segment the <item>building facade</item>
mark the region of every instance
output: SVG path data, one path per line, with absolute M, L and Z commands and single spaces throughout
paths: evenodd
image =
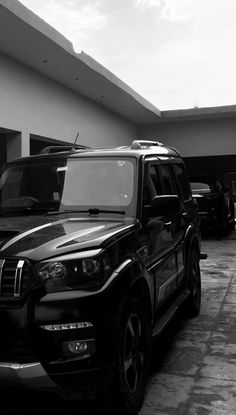
M 15 158 L 39 152 L 41 148 L 48 144 L 73 143 L 78 132 L 79 136 L 78 142 L 95 147 L 101 147 L 125 145 L 138 136 L 138 122 L 154 122 L 160 115 L 159 110 L 145 100 L 109 71 L 83 52 L 76 54 L 71 43 L 60 34 L 16 0 L 0 0 L 0 146 L 1 150 L 0 165 Z
M 95 147 L 105 147 L 126 145 L 136 138 L 157 139 L 165 144 L 178 148 L 185 159 L 189 174 L 212 172 L 216 171 L 223 174 L 231 187 L 236 174 L 236 142 L 235 138 L 236 116 L 236 106 L 230 106 L 210 108 L 196 108 L 174 111 L 161 111 L 138 94 L 113 74 L 85 53 L 75 53 L 72 44 L 59 33 L 16 0 L 0 0 L 0 166 L 14 158 L 37 153 L 48 144 L 73 143 L 79 131 L 78 143 Z

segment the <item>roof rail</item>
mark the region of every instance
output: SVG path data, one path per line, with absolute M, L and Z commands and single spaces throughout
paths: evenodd
M 181 155 L 179 151 L 174 147 L 169 147 L 169 148 L 177 153 L 177 155 L 181 157 Z
M 69 144 L 71 145 L 67 145 L 49 146 L 45 147 L 41 150 L 39 154 L 46 154 L 62 152 L 69 151 L 78 150 L 82 150 L 91 149 L 91 147 L 77 144 L 79 145 Z
M 157 141 L 147 140 L 134 140 L 131 145 L 131 149 L 136 150 L 141 149 L 143 145 L 143 147 L 159 146 L 163 146 L 163 143 Z

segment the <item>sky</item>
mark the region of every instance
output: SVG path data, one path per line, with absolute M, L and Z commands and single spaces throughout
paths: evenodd
M 73 43 L 74 48 L 79 54 L 82 50 L 108 69 L 137 92 L 161 110 L 228 105 L 236 105 L 236 0 L 19 0 L 23 4 L 56 29 Z

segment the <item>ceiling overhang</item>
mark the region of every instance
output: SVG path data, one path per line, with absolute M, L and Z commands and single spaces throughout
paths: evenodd
M 126 84 L 92 58 L 83 52 L 76 54 L 72 44 L 58 32 L 16 0 L 0 0 L 0 50 L 20 62 L 64 85 L 81 95 L 97 103 L 137 124 L 156 123 L 161 116 L 161 112 Z

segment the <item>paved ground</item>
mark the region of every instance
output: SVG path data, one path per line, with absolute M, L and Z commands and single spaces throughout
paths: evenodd
M 153 352 L 150 378 L 145 403 L 139 415 L 236 415 L 236 232 L 224 239 L 218 239 L 213 235 L 203 241 L 203 250 L 208 253 L 208 260 L 201 261 L 202 277 L 202 309 L 200 314 L 197 318 L 189 320 L 183 319 L 181 315 L 177 316 L 155 346 Z M 0 415 L 39 415 L 51 413 L 73 415 L 71 414 L 85 415 L 98 414 L 98 410 L 93 403 L 86 404 L 82 403 L 74 405 L 45 394 L 17 391 L 11 390 L 0 393 Z
M 217 239 L 213 236 L 203 241 L 203 250 L 208 253 L 208 260 L 201 261 L 202 279 L 202 307 L 200 315 L 195 319 L 182 321 L 178 316 L 164 335 L 162 348 L 156 345 L 156 357 L 153 353 L 153 368 L 149 383 L 146 400 L 140 415 L 236 415 L 236 409 L 236 233 L 232 233 L 227 239 Z

